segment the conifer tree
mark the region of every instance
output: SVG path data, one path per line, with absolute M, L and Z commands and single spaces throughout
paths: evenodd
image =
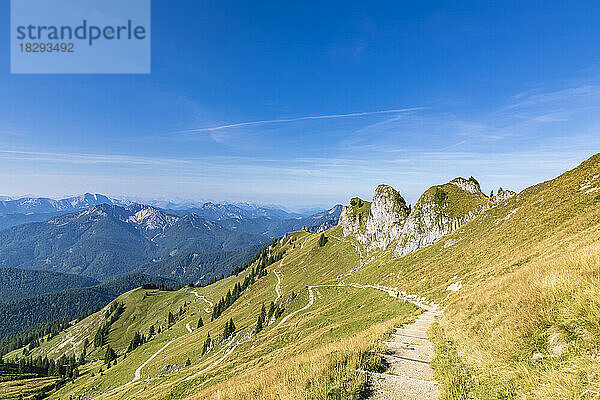
M 197 328 L 200 328 L 204 326 L 202 317 L 200 317 L 198 321 Z
M 327 242 L 327 237 L 323 234 L 325 233 L 321 233 L 318 243 L 319 247 L 324 247 Z
M 259 318 L 261 319 L 264 324 L 266 316 L 266 311 L 264 303 L 262 303 L 261 311 L 260 314 Z
M 261 330 L 262 332 L 263 326 L 263 318 L 259 315 L 255 329 L 255 334 L 258 334 Z
M 111 364 L 109 363 L 117 358 L 117 356 L 115 350 L 110 347 L 110 345 L 108 345 L 105 354 L 105 362 L 109 365 Z M 63 364 L 62 362 L 61 365 Z
M 86 355 L 86 351 L 85 347 L 84 347 L 81 354 L 80 355 L 78 364 L 80 365 L 84 365 L 85 363 Z
M 271 302 L 269 308 L 269 310 L 267 316 L 267 320 L 269 320 L 270 321 L 275 311 L 275 307 L 274 302 Z
M 202 355 L 206 354 L 209 350 L 211 345 L 211 341 L 210 332 L 208 332 L 207 335 L 207 337 L 205 341 L 203 346 Z

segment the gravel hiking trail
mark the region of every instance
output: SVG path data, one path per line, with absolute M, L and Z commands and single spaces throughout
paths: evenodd
M 436 399 L 440 397 L 439 385 L 434 378 L 430 363 L 434 355 L 434 346 L 427 338 L 427 330 L 441 312 L 430 309 L 417 317 L 415 322 L 401 328 L 397 328 L 386 343 L 389 351 L 381 355 L 387 367 L 386 373 L 368 373 L 372 376 L 373 390 L 370 399 L 375 400 L 415 400 Z
M 353 287 L 359 289 L 370 289 L 382 291 L 399 300 L 409 302 L 419 307 L 425 311 L 417 317 L 414 323 L 395 329 L 389 340 L 385 343 L 389 350 L 384 354 L 380 354 L 387 368 L 385 373 L 376 373 L 363 371 L 371 376 L 373 385 L 370 400 L 423 400 L 438 399 L 440 395 L 439 383 L 435 380 L 430 364 L 434 354 L 434 347 L 427 337 L 427 331 L 436 318 L 441 315 L 437 305 L 424 302 L 422 298 L 403 295 L 394 288 L 377 285 L 363 285 L 354 283 L 348 284 L 340 283 L 336 285 L 328 285 L 308 286 L 308 303 L 303 307 L 289 314 L 278 323 L 275 328 L 280 326 L 293 316 L 310 308 L 314 303 L 315 298 L 313 290 L 318 287 Z

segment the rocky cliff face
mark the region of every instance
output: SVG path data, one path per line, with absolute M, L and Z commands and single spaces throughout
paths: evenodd
M 369 250 L 380 249 L 384 249 L 401 234 L 404 225 L 410 211 L 405 201 L 399 193 L 389 185 L 379 185 L 376 190 L 372 202 L 370 203 L 357 198 L 352 199 L 349 206 L 344 207 L 340 216 L 340 222 L 345 236 L 353 234 L 360 243 L 367 245 Z
M 478 215 L 483 206 L 488 202 L 488 198 L 481 192 L 479 185 L 474 179 L 470 180 L 462 178 L 456 178 L 447 184 L 430 188 L 419 199 L 407 220 L 394 251 L 395 256 L 402 256 L 423 247 L 434 243 L 443 236 L 455 230 Z
M 399 257 L 435 242 L 445 235 L 457 229 L 486 210 L 513 196 L 515 192 L 500 190 L 497 196 L 489 197 L 482 193 L 478 182 L 474 179 L 457 178 L 446 184 L 432 187 L 422 195 L 412 210 L 408 207 L 400 194 L 390 186 L 378 185 L 372 203 L 356 198 L 352 199 L 349 206 L 344 207 L 340 216 L 340 223 L 344 236 L 352 235 L 370 251 L 386 248 L 395 241 L 394 254 Z

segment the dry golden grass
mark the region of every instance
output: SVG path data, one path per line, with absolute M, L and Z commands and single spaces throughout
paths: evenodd
M 488 282 L 476 290 L 466 292 L 454 299 L 448 308 L 442 323 L 444 337 L 452 337 L 454 344 L 445 343 L 438 336 L 438 346 L 455 346 L 454 358 L 457 364 L 465 363 L 465 368 L 447 376 L 446 385 L 463 385 L 462 379 L 454 380 L 458 375 L 464 374 L 463 378 L 469 380 L 462 390 L 451 389 L 447 398 L 468 398 L 461 396 L 469 394 L 477 398 L 568 399 L 599 399 L 600 393 L 600 244 L 595 243 L 574 253 L 533 262 L 513 272 Z
M 18 399 L 20 395 L 25 399 L 31 399 L 35 395 L 53 386 L 57 382 L 57 378 L 37 378 L 14 380 L 4 382 L 0 382 L 0 400 L 9 400 Z
M 259 365 L 236 377 L 191 396 L 190 399 L 223 400 L 246 400 L 250 399 L 273 400 L 330 399 L 361 399 L 368 389 L 368 374 L 360 370 L 377 370 L 381 368 L 381 358 L 375 353 L 383 351 L 382 339 L 389 333 L 391 326 L 406 322 L 407 316 L 402 316 L 386 322 L 374 325 L 354 336 L 320 346 L 311 350 L 268 365 Z

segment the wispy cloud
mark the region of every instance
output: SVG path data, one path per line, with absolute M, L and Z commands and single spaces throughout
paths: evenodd
M 277 119 L 261 120 L 227 124 L 216 126 L 179 131 L 174 133 L 192 133 L 211 132 L 231 128 L 279 123 L 286 123 L 310 120 L 316 120 L 333 119 L 357 117 L 376 115 L 381 114 L 404 113 L 414 111 L 423 110 L 425 107 L 412 107 L 408 108 L 395 109 L 372 111 L 341 114 L 335 114 L 311 116 L 306 116 L 291 118 L 283 118 Z
M 596 111 L 600 106 L 600 89 L 588 86 L 555 91 L 526 93 L 509 99 L 508 104 L 486 113 L 456 115 L 444 110 L 419 107 L 339 114 L 328 114 L 235 123 L 185 131 L 226 137 L 237 144 L 222 151 L 222 147 L 211 143 L 192 146 L 184 152 L 160 151 L 145 153 L 144 149 L 120 147 L 121 154 L 103 154 L 90 148 L 72 153 L 32 148 L 0 147 L 0 186 L 23 193 L 38 191 L 49 194 L 58 189 L 71 193 L 89 191 L 148 196 L 177 196 L 300 204 L 344 202 L 353 195 L 369 198 L 378 183 L 387 183 L 397 188 L 409 201 L 415 201 L 427 187 L 447 181 L 457 176 L 476 176 L 488 191 L 499 186 L 519 189 L 555 176 L 600 150 L 600 114 Z M 273 135 L 273 127 L 264 125 L 309 120 L 324 122 L 276 127 L 281 134 Z M 243 136 L 232 127 L 257 127 L 245 130 Z M 204 140 L 204 135 L 180 138 Z M 353 117 L 357 120 L 326 121 Z M 381 118 L 360 118 L 377 115 Z

